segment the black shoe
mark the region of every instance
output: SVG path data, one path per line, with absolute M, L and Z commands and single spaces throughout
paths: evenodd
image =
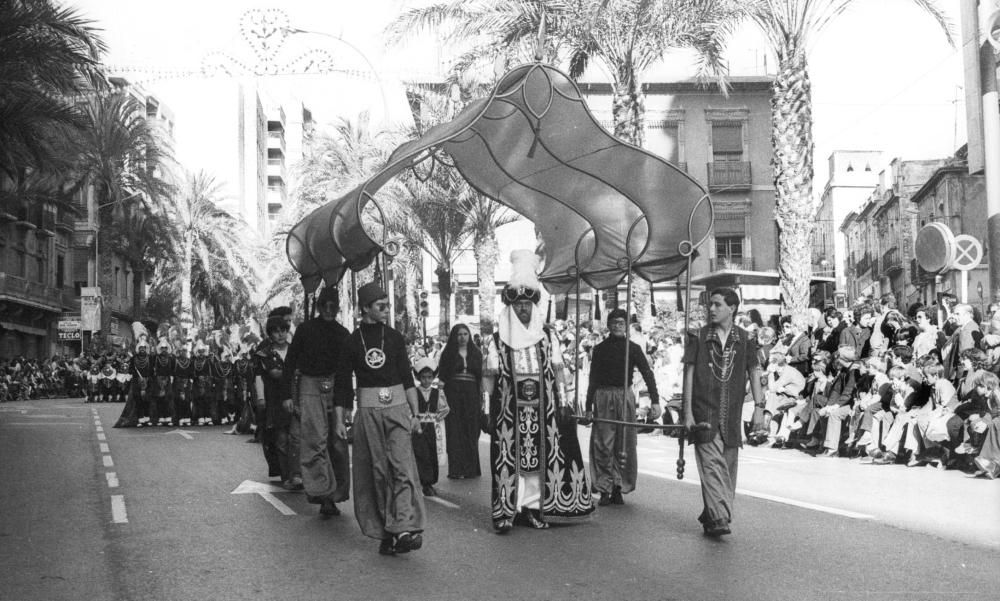
M 727 519 L 720 519 L 704 525 L 704 530 L 706 535 L 716 537 L 725 535 L 729 535 L 731 532 Z
M 332 500 L 327 499 L 322 502 L 319 513 L 324 516 L 337 516 L 342 515 L 340 511 Z
M 618 505 L 625 505 L 622 492 L 620 487 L 616 486 L 613 491 L 611 496 L 611 500 L 613 504 Z
M 390 556 L 396 554 L 396 550 L 395 550 L 392 537 L 387 537 L 389 538 L 382 539 L 378 551 L 380 555 L 386 555 Z
M 437 496 L 437 492 L 432 485 L 425 485 L 421 488 L 424 496 L 432 497 Z
M 607 506 L 612 504 L 612 496 L 610 493 L 602 492 L 599 499 L 598 504 L 600 506 Z
M 422 546 L 422 535 L 419 533 L 404 532 L 395 536 L 393 546 L 396 553 L 401 554 L 420 549 Z

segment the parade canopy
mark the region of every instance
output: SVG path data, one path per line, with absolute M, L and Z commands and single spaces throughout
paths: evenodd
M 379 189 L 405 171 L 427 161 L 454 166 L 475 189 L 532 221 L 544 243 L 544 268 L 539 278 L 551 293 L 565 292 L 578 285 L 578 278 L 598 290 L 616 286 L 629 272 L 651 282 L 669 281 L 683 272 L 708 234 L 713 220 L 712 204 L 705 188 L 678 167 L 649 152 L 615 138 L 597 123 L 574 82 L 554 67 L 538 62 L 516 67 L 503 76 L 490 95 L 469 104 L 453 121 L 430 128 L 424 135 L 397 147 L 382 170 L 347 194 L 313 211 L 291 229 L 285 244 L 289 260 L 309 293 L 322 282 L 337 284 L 348 269 L 358 271 L 368 266 L 387 245 L 386 235 L 374 236 L 361 217 Z

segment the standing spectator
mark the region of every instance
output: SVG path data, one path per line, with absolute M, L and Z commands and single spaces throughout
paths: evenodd
M 479 447 L 481 405 L 479 392 L 482 378 L 482 354 L 479 348 L 471 342 L 471 332 L 466 324 L 456 324 L 451 331 L 438 363 L 438 380 L 442 382 L 450 411 L 445 419 L 446 441 L 448 460 L 448 478 L 459 479 L 480 477 L 481 473 Z
M 303 323 L 296 331 L 286 356 L 284 373 L 291 396 L 284 400 L 285 410 L 299 418 L 301 471 L 307 499 L 312 503 L 320 504 L 320 515 L 333 516 L 341 514 L 335 504 L 348 500 L 350 491 L 350 468 L 346 437 L 345 415 L 353 406 L 353 394 L 349 374 L 336 373 L 343 359 L 349 333 L 336 319 L 339 309 L 339 295 L 336 287 L 328 286 L 322 290 L 316 302 L 320 315 Z
M 788 341 L 786 354 L 788 365 L 796 369 L 805 377 L 809 375 L 811 371 L 812 344 L 809 338 L 805 317 L 796 315 L 788 323 Z
M 978 325 L 973 319 L 973 308 L 967 304 L 957 304 L 952 312 L 957 329 L 951 336 L 949 343 L 949 352 L 944 362 L 945 369 L 944 378 L 956 381 L 964 377 L 960 357 L 962 352 L 972 348 L 978 348 L 983 335 Z
M 937 327 L 936 315 L 930 309 L 923 307 L 916 310 L 914 318 L 918 329 L 918 333 L 914 339 L 912 344 L 914 360 L 932 353 L 936 354 L 940 360 L 940 350 L 945 342 L 945 336 Z
M 764 401 L 760 385 L 761 375 L 754 346 L 744 331 L 733 325 L 733 316 L 739 305 L 739 297 L 732 289 L 720 288 L 710 293 L 708 313 L 711 323 L 689 338 L 684 357 L 684 423 L 692 435 L 704 503 L 704 507 L 699 519 L 707 536 L 729 535 L 733 514 L 737 473 L 738 451 L 742 441 L 740 409 L 748 379 L 755 405 L 763 407 Z

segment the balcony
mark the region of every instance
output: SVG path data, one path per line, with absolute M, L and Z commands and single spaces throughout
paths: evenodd
M 40 307 L 51 311 L 58 312 L 62 310 L 59 297 L 55 288 L 44 284 L 8 274 L 0 273 L 0 298 L 7 298 Z
M 901 255 L 898 247 L 894 247 L 882 255 L 882 269 L 886 275 L 892 275 L 899 271 L 903 270 Z
M 855 266 L 855 276 L 860 277 L 866 273 L 870 270 L 872 266 L 871 261 L 871 255 L 866 252 L 858 261 Z
M 708 183 L 709 189 L 714 191 L 731 190 L 748 190 L 751 186 L 751 164 L 747 162 L 707 162 Z
M 56 221 L 56 217 L 54 213 L 50 211 L 42 211 L 38 216 L 37 223 L 39 227 L 36 231 L 36 235 L 39 237 L 55 237 Z
M 710 259 L 710 269 L 712 272 L 723 271 L 753 271 L 754 267 L 754 262 L 752 257 L 725 257 Z
M 268 148 L 273 149 L 280 149 L 283 154 L 285 153 L 285 137 L 283 131 L 268 131 Z

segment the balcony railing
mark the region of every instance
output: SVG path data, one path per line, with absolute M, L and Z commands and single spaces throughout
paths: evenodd
M 889 274 L 903 269 L 901 254 L 898 247 L 894 247 L 882 255 L 882 268 L 886 274 Z
M 21 277 L 0 273 L 0 294 L 17 300 L 27 301 L 48 307 L 55 311 L 61 310 L 55 288 L 39 282 L 31 281 Z
M 736 190 L 742 190 L 749 189 L 751 185 L 751 164 L 748 162 L 710 162 L 707 164 L 708 180 L 708 185 L 711 190 L 729 189 Z
M 754 262 L 752 257 L 744 257 L 740 258 L 730 257 L 725 257 L 721 258 L 715 258 L 710 260 L 710 267 L 711 271 L 737 270 L 744 271 L 752 271 L 754 268 Z
M 871 257 L 869 253 L 865 253 L 858 261 L 855 267 L 855 273 L 856 277 L 859 277 L 866 273 L 870 270 L 871 266 Z

